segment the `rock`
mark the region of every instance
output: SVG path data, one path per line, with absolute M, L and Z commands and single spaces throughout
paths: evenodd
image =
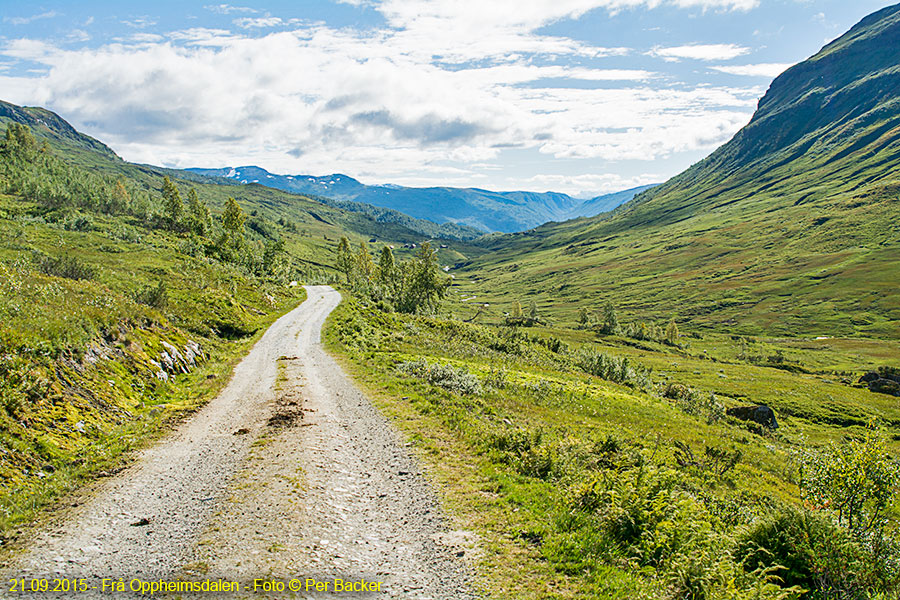
M 161 355 L 166 355 L 170 358 L 173 374 L 176 369 L 185 374 L 189 372 L 191 365 L 179 349 L 164 341 L 161 342 L 165 350 Z
M 859 379 L 859 383 L 868 383 L 876 380 L 880 378 L 877 372 L 870 372 L 865 374 Z
M 868 382 L 868 389 L 873 392 L 896 396 L 900 396 L 900 383 L 892 379 L 880 378 Z
M 773 430 L 778 428 L 778 424 L 773 410 L 766 405 L 758 405 L 756 406 L 744 406 L 728 408 L 726 414 L 741 420 L 754 422 Z

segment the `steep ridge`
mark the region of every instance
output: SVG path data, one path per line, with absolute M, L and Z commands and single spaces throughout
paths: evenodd
M 511 294 L 539 293 L 558 315 L 573 319 L 580 307 L 610 300 L 639 317 L 663 319 L 672 315 L 704 325 L 715 324 L 746 332 L 881 334 L 900 335 L 900 297 L 895 283 L 900 277 L 900 230 L 897 226 L 900 153 L 900 4 L 874 13 L 805 62 L 792 67 L 774 81 L 749 124 L 712 155 L 662 185 L 642 193 L 610 215 L 542 227 L 528 233 L 491 239 L 491 252 L 467 267 L 478 278 L 489 278 L 498 300 Z
M 93 151 L 113 159 L 118 159 L 115 153 L 107 146 L 98 140 L 79 132 L 57 114 L 45 109 L 37 107 L 22 107 L 0 100 L 0 125 L 4 130 L 8 122 L 16 122 L 29 126 L 38 139 L 51 139 L 66 143 L 71 148 Z
M 827 45 L 813 57 L 791 68 L 774 80 L 748 125 L 706 159 L 660 186 L 642 194 L 631 208 L 647 204 L 634 214 L 636 219 L 645 217 L 644 212 L 658 206 L 673 216 L 720 204 L 720 197 L 745 198 L 752 194 L 780 192 L 798 201 L 808 202 L 840 192 L 852 191 L 870 181 L 878 181 L 889 175 L 895 160 L 900 111 L 900 4 L 869 15 L 844 35 Z M 882 154 L 880 159 L 867 163 L 860 160 L 874 158 L 874 154 Z
M 292 192 L 327 197 L 337 201 L 365 203 L 373 206 L 391 209 L 422 219 L 426 219 L 440 224 L 455 223 L 484 231 L 505 232 L 521 231 L 551 221 L 558 221 L 585 216 L 593 216 L 612 209 L 633 198 L 635 194 L 653 186 L 645 186 L 583 200 L 562 193 L 550 192 L 541 193 L 521 191 L 499 192 L 475 188 L 434 187 L 416 188 L 393 185 L 366 185 L 344 174 L 334 174 L 325 176 L 293 175 L 276 175 L 254 165 L 234 168 L 206 169 L 193 168 L 186 171 L 204 175 L 228 178 L 243 184 L 257 183 Z

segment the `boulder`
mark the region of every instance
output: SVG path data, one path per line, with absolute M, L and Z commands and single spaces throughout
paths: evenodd
M 868 372 L 859 378 L 859 383 L 868 383 L 876 380 L 881 378 L 876 372 Z
M 868 387 L 870 391 L 878 393 L 900 396 L 900 383 L 892 379 L 880 378 L 868 382 Z
M 754 422 L 773 430 L 778 428 L 778 424 L 773 410 L 766 405 L 758 405 L 756 406 L 743 406 L 728 408 L 726 414 L 741 420 Z

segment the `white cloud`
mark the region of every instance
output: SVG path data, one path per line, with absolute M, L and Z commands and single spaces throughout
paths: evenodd
M 121 21 L 121 23 L 129 27 L 136 29 L 142 29 L 156 25 L 157 23 L 155 20 L 147 16 L 144 16 L 135 18 Z
M 792 63 L 761 63 L 759 64 L 710 66 L 710 68 L 717 71 L 734 75 L 773 78 L 779 75 L 793 65 Z
M 710 61 L 715 60 L 729 60 L 749 53 L 751 49 L 733 44 L 693 44 L 673 47 L 656 47 L 647 54 L 672 62 L 677 62 L 683 59 Z
M 81 29 L 73 29 L 67 36 L 67 40 L 71 42 L 83 42 L 88 41 L 92 38 L 87 32 Z
M 278 26 L 284 24 L 281 18 L 277 17 L 264 17 L 254 18 L 246 17 L 233 20 L 234 24 L 242 28 L 248 29 L 249 28 L 266 28 Z
M 60 15 L 55 11 L 47 11 L 45 12 L 27 17 L 4 17 L 2 21 L 15 25 L 24 25 L 29 24 L 37 20 L 52 18 Z
M 374 181 L 465 183 L 493 172 L 472 165 L 493 164 L 510 148 L 561 158 L 650 161 L 682 152 L 708 149 L 725 140 L 747 121 L 761 90 L 756 87 L 686 89 L 653 72 L 640 69 L 602 68 L 604 57 L 627 55 L 631 49 L 598 47 L 569 38 L 534 33 L 540 26 L 599 8 L 615 10 L 666 5 L 742 11 L 755 3 L 725 0 L 532 0 L 479 2 L 440 0 L 414 4 L 407 0 L 388 0 L 377 6 L 388 20 L 388 27 L 376 30 L 339 29 L 267 16 L 235 19 L 244 28 L 284 26 L 288 31 L 245 34 L 220 29 L 194 28 L 166 34 L 137 33 L 126 42 L 71 51 L 39 41 L 23 39 L 8 42 L 0 54 L 41 64 L 48 72 L 40 77 L 0 78 L 6 98 L 14 102 L 45 105 L 111 145 L 128 160 L 183 167 L 222 164 L 261 164 L 274 171 L 316 173 L 341 171 Z M 606 191 L 647 182 L 588 176 L 545 180 L 569 191 Z M 742 47 L 721 45 L 715 59 L 727 51 L 743 53 Z M 520 180 L 520 185 L 544 185 L 543 180 Z M 577 58 L 579 66 L 560 66 Z
M 221 14 L 245 13 L 250 14 L 258 12 L 257 10 L 249 7 L 235 6 L 227 4 L 220 4 L 216 5 L 208 5 L 204 6 L 204 9 Z

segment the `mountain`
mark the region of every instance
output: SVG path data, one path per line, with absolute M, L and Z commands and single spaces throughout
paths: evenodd
M 29 126 L 34 134 L 39 139 L 57 140 L 66 143 L 70 151 L 84 151 L 95 152 L 110 158 L 118 158 L 110 148 L 101 142 L 78 131 L 58 115 L 46 109 L 37 107 L 22 107 L 0 100 L 0 127 L 5 128 L 7 123 L 14 122 Z
M 633 199 L 638 194 L 656 186 L 658 184 L 651 184 L 637 187 L 622 191 L 598 196 L 585 200 L 566 215 L 565 220 L 581 217 L 591 217 L 611 211 Z
M 484 230 L 450 221 L 439 224 L 429 220 L 412 217 L 399 211 L 352 200 L 336 199 L 330 196 L 324 196 L 311 192 L 300 191 L 301 186 L 277 186 L 269 183 L 269 179 L 264 174 L 262 179 L 237 179 L 234 175 L 235 169 L 199 169 L 179 170 L 171 169 L 165 171 L 171 175 L 194 181 L 232 185 L 267 186 L 271 188 L 283 190 L 302 195 L 312 200 L 350 212 L 361 213 L 379 223 L 392 223 L 406 228 L 425 237 L 448 240 L 473 240 L 484 235 Z M 348 177 L 336 174 L 325 185 L 341 185 L 348 181 L 355 181 Z M 254 170 L 258 167 L 247 167 L 248 173 L 262 175 Z
M 475 188 L 432 187 L 428 188 L 413 188 L 388 184 L 372 186 L 366 185 L 347 175 L 339 174 L 318 177 L 306 175 L 276 175 L 256 166 L 213 169 L 192 168 L 187 171 L 206 175 L 229 178 L 246 184 L 257 183 L 297 193 L 329 197 L 336 200 L 358 202 L 399 211 L 408 215 L 442 224 L 452 222 L 488 231 L 511 232 L 524 230 L 551 221 L 560 221 L 583 216 L 592 216 L 614 208 L 650 186 L 646 186 L 584 200 L 574 198 L 566 194 L 550 192 L 540 193 L 519 191 L 497 192 Z
M 511 296 L 541 298 L 558 316 L 573 320 L 581 308 L 595 308 L 610 300 L 629 318 L 668 320 L 673 315 L 690 325 L 725 327 L 737 333 L 900 335 L 900 169 L 900 4 L 871 15 L 809 59 L 793 67 L 774 80 L 749 124 L 710 156 L 660 186 L 641 193 L 608 216 L 550 225 L 516 236 L 493 236 L 487 248 L 490 252 L 464 268 L 480 281 L 490 280 L 494 302 Z

